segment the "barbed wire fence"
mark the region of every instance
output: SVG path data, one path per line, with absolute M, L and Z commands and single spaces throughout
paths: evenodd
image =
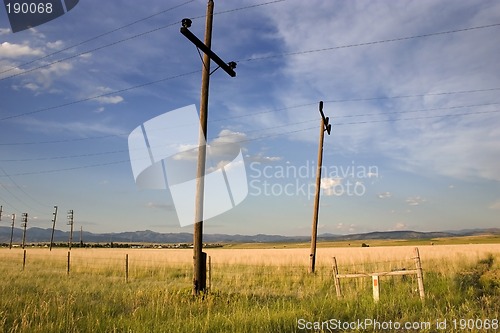
M 337 265 L 335 256 L 332 265 L 319 264 L 316 273 L 310 274 L 307 270 L 307 263 L 301 264 L 238 263 L 218 262 L 217 255 L 210 256 L 207 264 L 208 290 L 212 291 L 265 293 L 271 290 L 300 293 L 317 289 L 342 297 L 349 296 L 356 297 L 369 291 L 369 286 L 363 278 L 376 277 L 377 294 L 381 292 L 379 278 L 389 279 L 391 275 L 397 282 L 388 282 L 388 286 L 403 282 L 414 294 L 417 290 L 422 301 L 425 296 L 423 289 L 423 271 L 417 247 L 414 255 L 395 260 L 385 260 L 344 263 Z M 71 258 L 65 250 L 47 252 L 28 248 L 11 251 L 3 251 L 0 260 L 1 268 L 11 271 L 18 271 L 36 276 L 55 275 L 75 277 L 82 279 L 105 278 L 124 283 L 158 282 L 165 283 L 169 286 L 189 287 L 192 282 L 192 262 L 168 256 L 168 249 L 162 250 L 166 255 L 145 258 L 144 252 L 137 252 L 133 250 L 107 254 L 104 249 L 89 254 L 84 251 L 71 251 Z M 374 300 L 378 300 L 374 290 Z

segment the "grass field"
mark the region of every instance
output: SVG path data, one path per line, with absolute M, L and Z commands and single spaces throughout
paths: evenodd
M 414 268 L 413 251 L 415 244 L 398 246 L 388 243 L 363 248 L 359 246 L 333 247 L 323 244 L 318 247 L 317 274 L 307 274 L 309 249 L 288 244 L 274 244 L 265 248 L 217 248 L 205 250 L 211 258 L 211 291 L 202 297 L 191 297 L 192 263 L 192 250 L 160 249 L 72 249 L 70 271 L 67 275 L 67 249 L 53 249 L 26 248 L 26 266 L 22 271 L 23 249 L 0 249 L 0 331 L 5 332 L 338 332 L 337 326 L 345 327 L 344 332 L 497 332 L 500 309 L 500 243 L 431 245 L 418 245 L 424 272 L 425 304 L 420 303 L 415 276 L 381 277 L 381 299 L 377 304 L 372 300 L 371 279 L 364 278 L 340 280 L 344 297 L 337 299 L 332 276 L 332 257 L 336 256 L 340 273 L 372 272 Z M 128 283 L 125 279 L 125 256 L 129 258 Z M 407 322 L 414 328 L 403 329 Z

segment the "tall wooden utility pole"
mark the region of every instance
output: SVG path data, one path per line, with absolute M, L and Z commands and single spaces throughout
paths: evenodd
M 331 124 L 329 124 L 329 118 L 324 116 L 323 109 L 323 101 L 319 101 L 319 110 L 321 115 L 320 128 L 320 133 L 318 149 L 318 157 L 316 177 L 316 189 L 314 207 L 312 225 L 311 247 L 310 252 L 310 260 L 309 273 L 314 273 L 315 271 L 316 252 L 317 238 L 317 230 L 318 222 L 319 206 L 320 194 L 321 178 L 321 174 L 323 155 L 323 150 L 324 132 L 327 131 L 329 136 L 331 131 Z
M 205 31 L 205 43 L 201 42 L 196 36 L 189 31 L 192 22 L 188 19 L 183 19 L 180 32 L 194 44 L 200 50 L 204 53 L 202 60 L 202 79 L 200 99 L 200 127 L 197 170 L 195 206 L 195 214 L 193 242 L 194 254 L 193 295 L 196 295 L 206 290 L 206 253 L 202 252 L 203 244 L 203 219 L 204 197 L 204 181 L 206 162 L 206 149 L 208 110 L 209 82 L 211 73 L 210 68 L 210 63 L 212 59 L 221 68 L 232 77 L 236 76 L 234 70 L 236 63 L 232 62 L 225 64 L 211 49 L 211 42 L 214 4 L 213 0 L 208 0 Z
M 58 206 L 54 206 L 54 209 L 52 223 L 52 229 L 50 245 L 49 250 L 51 251 L 53 246 L 53 242 L 54 236 L 55 227 L 57 216 Z
M 197 294 L 201 291 L 205 291 L 206 287 L 206 253 L 203 252 L 203 218 L 204 196 L 204 181 L 206 162 L 206 144 L 208 124 L 207 122 L 208 114 L 208 102 L 210 74 L 210 59 L 208 55 L 204 53 L 203 57 L 201 90 L 200 97 L 200 128 L 198 150 L 197 179 L 196 184 L 195 215 L 194 233 L 193 237 L 194 257 L 193 255 L 194 263 L 193 293 Z M 212 23 L 213 21 L 213 11 L 214 5 L 213 1 L 209 1 L 207 8 L 205 35 L 205 45 L 211 50 Z

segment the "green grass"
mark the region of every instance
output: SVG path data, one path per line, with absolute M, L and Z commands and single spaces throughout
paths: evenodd
M 125 280 L 121 263 L 114 260 L 96 262 L 89 258 L 87 262 L 75 262 L 69 275 L 65 272 L 64 257 L 39 256 L 27 262 L 26 270 L 22 271 L 18 256 L 0 256 L 0 332 L 226 332 L 315 332 L 314 329 L 299 329 L 299 319 L 318 324 L 333 319 L 348 322 L 373 318 L 379 322 L 431 322 L 431 330 L 406 330 L 410 332 L 440 332 L 435 329 L 436 320 L 447 320 L 448 328 L 445 332 L 464 332 L 450 326 L 453 319 L 500 319 L 500 255 L 496 253 L 473 262 L 424 261 L 425 272 L 426 302 L 422 304 L 416 291 L 417 285 L 414 277 L 381 277 L 381 300 L 375 304 L 371 295 L 371 280 L 362 278 L 341 280 L 344 298 L 337 300 L 330 267 L 319 267 L 315 275 L 308 274 L 306 267 L 213 264 L 212 291 L 201 297 L 192 297 L 191 292 L 191 266 L 187 264 L 162 265 L 160 260 L 154 264 L 131 267 L 128 284 Z M 361 332 L 386 332 L 392 330 L 367 328 Z M 469 332 L 494 332 L 498 330 L 465 330 Z M 324 333 L 329 331 L 323 323 Z

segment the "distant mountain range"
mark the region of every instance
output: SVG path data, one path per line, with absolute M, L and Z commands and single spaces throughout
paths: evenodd
M 318 240 L 366 240 L 399 239 L 428 239 L 444 237 L 450 237 L 471 236 L 485 234 L 500 234 L 500 228 L 490 228 L 488 229 L 471 229 L 455 231 L 431 232 L 401 231 L 373 232 L 360 234 L 342 235 L 329 234 L 329 233 L 318 235 Z M 161 243 L 165 244 L 192 243 L 193 237 L 191 233 L 160 233 L 149 230 L 143 231 L 111 233 L 104 233 L 100 234 L 88 232 L 82 232 L 81 236 L 84 243 Z M 310 236 L 288 236 L 259 234 L 254 235 L 205 234 L 203 237 L 205 243 L 260 243 L 283 242 L 301 242 L 310 240 Z M 46 229 L 35 227 L 27 229 L 26 236 L 26 244 L 32 243 L 50 242 L 52 229 Z M 69 231 L 54 230 L 54 242 L 67 242 L 69 238 Z M 0 227 L 0 243 L 10 243 L 11 227 Z M 19 243 L 22 241 L 22 229 L 14 228 L 13 243 Z M 76 243 L 80 242 L 80 231 L 75 231 L 73 235 L 73 242 Z

